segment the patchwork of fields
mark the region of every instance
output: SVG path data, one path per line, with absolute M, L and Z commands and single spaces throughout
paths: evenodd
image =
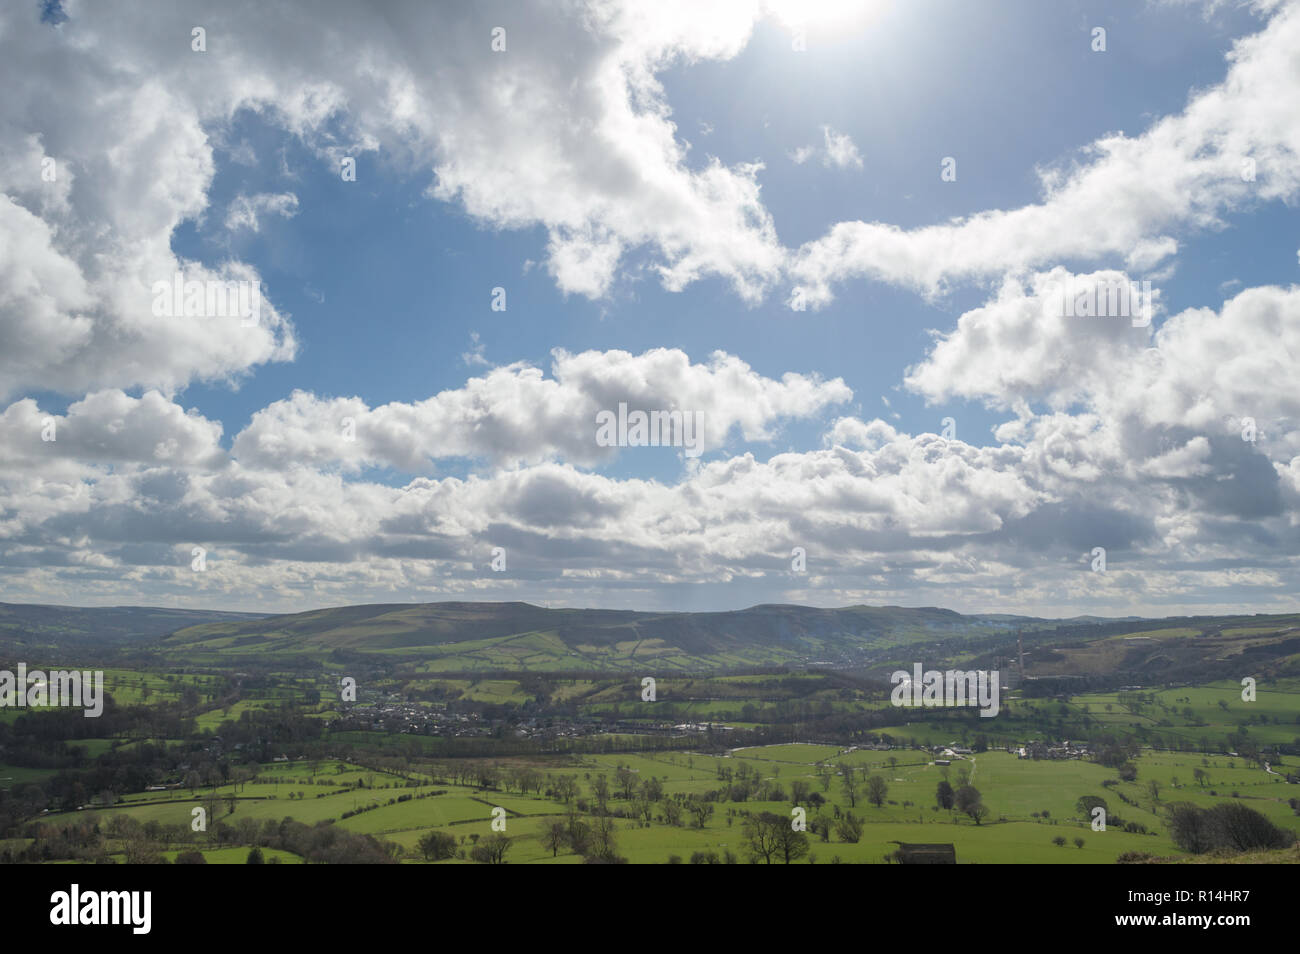
M 456 864 L 488 860 L 488 845 L 507 863 L 774 861 L 887 863 L 904 843 L 951 844 L 959 863 L 1110 864 L 1125 856 L 1188 857 L 1170 822 L 1172 806 L 1245 806 L 1293 839 L 1300 823 L 1300 723 L 1300 678 L 1268 678 L 1247 694 L 1237 680 L 1139 690 L 1003 692 L 997 718 L 984 719 L 971 709 L 899 709 L 880 681 L 821 670 L 781 668 L 712 674 L 659 672 L 652 699 L 638 676 L 596 671 L 438 670 L 438 659 L 391 667 L 380 654 L 343 654 L 306 665 L 228 670 L 104 668 L 111 703 L 100 720 L 0 709 L 9 748 L 0 751 L 0 857 L 24 861 L 113 860 L 242 863 L 256 845 L 263 863 L 358 860 Z M 759 830 L 774 819 L 801 837 L 774 855 Z M 521 652 L 562 645 L 531 635 L 511 639 Z M 1151 631 L 1165 643 L 1208 638 L 1175 628 Z M 1214 639 L 1251 640 L 1259 634 L 1242 627 L 1216 630 Z M 1103 802 L 1107 827 L 1094 830 L 1089 808 Z M 1093 643 L 1146 642 L 1143 633 Z M 600 652 L 641 651 L 614 641 Z M 446 644 L 461 653 L 474 650 L 463 640 Z M 354 673 L 355 695 L 340 689 Z
M 662 782 L 662 801 L 688 801 L 720 788 L 720 772 L 751 771 L 758 780 L 792 790 L 794 782 L 821 796 L 823 815 L 853 812 L 865 822 L 859 841 L 811 833 L 806 862 L 884 863 L 899 842 L 953 843 L 960 863 L 1112 863 L 1126 851 L 1172 857 L 1181 854 L 1164 829 L 1162 810 L 1175 800 L 1205 807 L 1227 800 L 1242 800 L 1285 829 L 1300 830 L 1300 821 L 1287 801 L 1297 789 L 1243 759 L 1145 751 L 1137 758 L 1138 780 L 1105 785 L 1115 772 L 1082 760 L 1037 761 L 991 750 L 941 766 L 925 751 L 902 749 L 887 751 L 795 744 L 740 749 L 723 756 L 684 752 L 658 755 L 614 755 L 534 761 L 548 782 L 567 775 L 576 781 L 578 797 L 568 803 L 556 797 L 453 782 L 417 772 L 406 776 L 331 760 L 263 765 L 258 780 L 190 792 L 138 793 L 105 810 L 93 809 L 46 816 L 50 828 L 122 815 L 140 824 L 189 828 L 194 808 L 212 809 L 209 833 L 192 833 L 184 847 L 200 850 L 211 863 L 243 862 L 248 848 L 212 845 L 218 827 L 257 829 L 289 817 L 310 824 L 327 822 L 393 843 L 402 862 L 424 863 L 417 845 L 432 829 L 451 835 L 461 852 L 494 832 L 493 808 L 505 809 L 504 819 L 494 822 L 511 840 L 507 862 L 575 863 L 581 856 L 546 845 L 547 829 L 586 809 L 599 776 L 612 780 L 621 772 Z M 795 806 L 789 797 L 781 800 L 718 801 L 701 826 L 689 818 L 670 824 L 659 804 L 644 818 L 617 818 L 615 838 L 619 855 L 634 863 L 685 861 L 698 853 L 749 860 L 743 813 L 771 812 L 789 819 Z M 941 780 L 962 776 L 978 789 L 990 811 L 981 824 L 937 806 L 935 792 Z M 1112 826 L 1095 832 L 1075 806 L 1084 795 L 1102 796 L 1126 822 L 1141 822 L 1149 834 L 1130 833 Z M 840 773 L 846 768 L 885 779 L 887 794 L 879 806 L 847 796 Z M 631 813 L 632 802 L 613 791 L 607 804 L 611 814 Z M 300 861 L 286 852 L 273 852 L 266 860 Z M 437 863 L 466 863 L 463 856 Z M 1197 768 L 1206 776 L 1194 782 Z

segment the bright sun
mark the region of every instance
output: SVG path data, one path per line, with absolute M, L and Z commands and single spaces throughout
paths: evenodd
M 839 29 L 862 26 L 875 19 L 893 0 L 764 0 L 764 6 L 770 14 L 789 27 L 822 28 L 835 28 Z

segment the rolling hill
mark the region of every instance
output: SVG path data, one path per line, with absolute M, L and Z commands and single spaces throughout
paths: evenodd
M 1300 615 L 1240 616 L 1054 620 L 1012 615 L 966 615 L 937 607 L 853 606 L 830 609 L 773 603 L 725 612 L 656 612 L 542 607 L 522 602 L 444 602 L 341 606 L 282 616 L 140 607 L 81 608 L 0 603 L 0 648 L 28 650 L 40 646 L 95 647 L 161 655 L 174 663 L 220 667 L 301 659 L 319 662 L 362 656 L 431 673 L 465 671 L 720 670 L 788 664 L 836 667 L 881 674 L 917 660 L 961 660 L 972 669 L 1009 665 L 1021 633 L 1029 679 L 1118 679 L 1135 684 L 1193 681 L 1259 673 L 1283 676 L 1300 675 Z
M 855 606 L 827 609 L 790 605 L 764 605 L 728 612 L 647 612 L 592 609 L 552 609 L 524 603 L 450 603 L 388 604 L 342 607 L 263 619 L 209 623 L 180 630 L 163 641 L 164 650 L 197 658 L 205 655 L 324 654 L 339 652 L 380 653 L 423 659 L 431 669 L 609 669 L 650 662 L 670 668 L 726 668 L 792 662 L 861 665 L 874 653 L 907 644 L 968 635 L 988 636 L 1012 631 L 1016 626 L 1045 625 L 1045 621 L 1018 617 L 988 618 L 965 616 L 946 609 Z
M 76 607 L 53 605 L 0 603 L 0 645 L 14 649 L 57 645 L 65 648 L 80 645 L 102 646 L 157 638 L 181 628 L 212 622 L 243 622 L 259 618 L 265 614 L 130 606 L 96 607 Z

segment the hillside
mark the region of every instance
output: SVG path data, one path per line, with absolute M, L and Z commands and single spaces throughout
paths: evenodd
M 52 605 L 0 603 L 0 646 L 12 649 L 29 649 L 33 647 L 119 644 L 139 640 L 155 639 L 181 628 L 205 623 L 222 622 L 238 623 L 261 618 L 264 614 L 131 606 L 95 607 L 76 607 Z
M 1081 639 L 1070 633 L 1068 638 L 1052 639 L 1028 655 L 1027 674 L 1038 677 L 1068 676 L 1075 677 L 1127 674 L 1137 683 L 1184 682 L 1266 675 L 1289 678 L 1300 674 L 1300 616 L 1275 616 L 1188 617 L 1158 621 L 1140 621 L 1123 626 L 1093 626 L 1081 631 Z
M 344 605 L 283 616 L 142 607 L 79 608 L 41 605 L 0 604 L 0 649 L 27 652 L 38 647 L 114 647 L 160 654 L 178 661 L 218 666 L 280 657 L 318 660 L 364 654 L 430 672 L 502 670 L 523 671 L 733 669 L 784 664 L 813 665 L 868 671 L 878 676 L 920 660 L 937 665 L 956 659 L 973 669 L 1010 666 L 1021 635 L 1028 679 L 1056 684 L 1062 679 L 1144 684 L 1219 680 L 1226 674 L 1300 676 L 1300 615 L 1179 617 L 1161 620 L 1081 618 L 1054 620 L 1008 615 L 965 615 L 943 608 L 858 605 L 831 609 L 771 603 L 726 612 L 669 612 L 543 607 L 521 602 Z
M 1015 625 L 1045 625 L 1045 621 L 1013 617 L 998 619 L 965 616 L 946 609 L 856 606 L 828 609 L 789 605 L 761 605 L 731 612 L 661 613 L 591 609 L 551 609 L 524 603 L 447 603 L 350 606 L 261 619 L 203 624 L 180 630 L 164 641 L 164 650 L 191 655 L 321 654 L 342 651 L 419 657 L 435 670 L 497 668 L 523 670 L 618 668 L 645 662 L 668 668 L 735 667 L 795 662 L 861 666 L 875 653 L 903 645 L 965 636 L 987 636 L 1010 633 Z

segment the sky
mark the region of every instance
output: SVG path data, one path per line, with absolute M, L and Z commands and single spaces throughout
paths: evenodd
M 527 3 L 142 3 L 33 0 L 0 6 L 0 12 L 0 601 L 290 612 L 350 603 L 490 600 L 654 610 L 719 610 L 769 603 L 941 606 L 964 612 L 1125 616 L 1300 610 L 1300 1 L 1150 0 L 1135 2 L 900 0 L 543 0 Z M 637 429 L 601 428 L 621 410 L 700 422 L 650 447 Z M 1105 290 L 1146 289 L 1127 309 Z

